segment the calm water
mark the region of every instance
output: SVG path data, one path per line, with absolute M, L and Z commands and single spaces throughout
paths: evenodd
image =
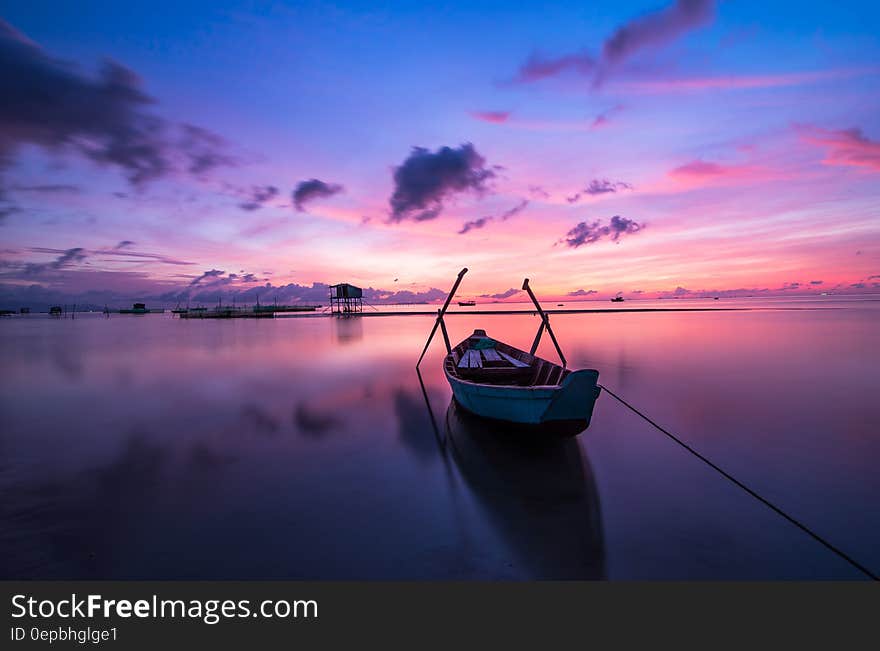
M 36 316 L 0 320 L 0 384 L 0 578 L 348 578 L 515 579 L 538 578 L 859 578 L 845 563 L 701 464 L 611 398 L 600 396 L 591 427 L 577 439 L 553 445 L 508 440 L 450 405 L 450 391 L 439 369 L 443 346 L 438 340 L 423 365 L 424 394 L 413 367 L 433 320 L 421 316 L 212 321 L 180 321 L 167 315 L 120 316 L 83 315 L 68 321 Z M 597 367 L 605 384 L 868 566 L 880 572 L 880 400 L 880 302 L 828 301 L 692 301 L 702 306 L 797 308 L 742 311 L 556 315 L 552 322 L 572 367 Z M 450 335 L 459 340 L 476 327 L 527 348 L 539 321 L 531 316 L 450 316 Z

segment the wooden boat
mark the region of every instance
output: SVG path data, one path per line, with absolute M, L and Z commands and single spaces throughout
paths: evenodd
M 489 337 L 484 330 L 479 329 L 454 347 L 450 346 L 443 317 L 450 301 L 467 269 L 463 269 L 438 317 L 421 357 L 420 363 L 436 331 L 440 326 L 448 351 L 443 362 L 443 370 L 457 403 L 466 410 L 479 416 L 531 429 L 538 429 L 565 435 L 577 434 L 589 426 L 595 402 L 599 395 L 598 371 L 591 369 L 573 371 L 569 369 L 549 323 L 549 316 L 542 310 L 526 279 L 523 284 L 541 317 L 541 323 L 529 353 Z M 561 365 L 536 356 L 535 352 L 546 328 L 562 361 Z
M 458 305 L 463 307 L 468 306 L 474 306 L 476 305 L 476 301 L 472 300 L 466 300 L 464 301 L 460 301 L 459 300 Z

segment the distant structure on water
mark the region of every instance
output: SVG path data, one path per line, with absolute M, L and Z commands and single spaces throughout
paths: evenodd
M 341 315 L 356 314 L 363 312 L 363 292 L 361 288 L 347 283 L 338 284 L 330 286 L 330 293 L 329 298 L 332 313 Z

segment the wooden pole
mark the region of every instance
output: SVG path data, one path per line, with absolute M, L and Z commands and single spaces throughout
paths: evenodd
M 438 312 L 438 316 L 423 350 L 416 365 L 417 370 L 425 355 L 434 336 L 438 328 L 443 322 L 443 317 L 457 290 L 464 276 L 469 269 L 463 268 L 459 273 L 457 278 L 443 306 Z M 449 350 L 448 335 L 447 337 L 447 347 Z M 445 324 L 443 324 L 444 335 L 445 333 Z
M 543 328 L 546 327 L 548 334 L 549 334 L 564 367 L 567 367 L 567 362 L 554 334 L 550 325 L 548 315 L 544 312 L 529 285 L 529 279 L 525 278 L 523 284 L 522 289 L 526 291 L 534 304 L 542 320 L 538 333 L 532 348 L 532 355 L 537 348 Z

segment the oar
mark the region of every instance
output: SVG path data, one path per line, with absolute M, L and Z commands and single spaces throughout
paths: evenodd
M 464 276 L 468 270 L 467 268 L 463 268 L 459 273 L 455 282 L 441 310 L 439 310 L 437 318 L 428 339 L 416 365 L 417 370 L 426 353 L 432 340 L 436 333 L 437 329 L 442 323 L 443 317 L 456 292 Z

